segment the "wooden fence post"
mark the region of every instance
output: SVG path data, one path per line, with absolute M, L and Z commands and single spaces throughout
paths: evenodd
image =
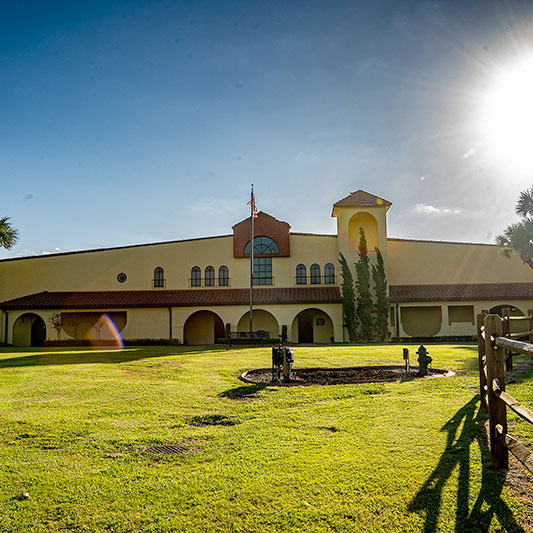
M 477 315 L 477 327 L 478 349 L 478 363 L 479 367 L 480 389 L 481 409 L 487 412 L 487 407 L 485 402 L 484 397 L 486 393 L 486 386 L 487 382 L 484 370 L 483 368 L 484 364 L 483 358 L 485 355 L 485 339 L 484 339 L 481 331 L 481 327 L 484 326 L 484 320 L 487 315 L 483 312 Z
M 511 323 L 510 319 L 511 313 L 511 308 L 503 308 L 502 311 L 503 318 L 502 327 L 502 332 L 504 337 L 510 338 L 511 328 Z M 505 360 L 505 368 L 508 372 L 513 370 L 513 356 L 511 351 L 506 350 L 507 354 L 507 358 Z
M 527 311 L 528 316 L 531 317 L 529 321 L 528 322 L 528 331 L 533 332 L 533 309 L 531 309 Z M 529 343 L 532 343 L 533 345 L 533 333 L 530 333 L 529 338 Z
M 484 319 L 485 333 L 485 346 L 487 366 L 488 401 L 489 421 L 489 430 L 491 461 L 493 467 L 499 469 L 508 469 L 508 451 L 504 444 L 507 431 L 506 410 L 506 404 L 495 394 L 493 383 L 495 379 L 499 380 L 500 390 L 505 391 L 505 373 L 504 366 L 503 349 L 496 346 L 494 342 L 494 338 L 502 336 L 502 319 L 497 315 L 489 315 Z

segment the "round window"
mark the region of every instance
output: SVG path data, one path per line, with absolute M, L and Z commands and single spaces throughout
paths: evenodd
M 124 283 L 126 281 L 127 277 L 128 276 L 124 273 L 122 272 L 117 275 L 117 281 L 121 283 Z

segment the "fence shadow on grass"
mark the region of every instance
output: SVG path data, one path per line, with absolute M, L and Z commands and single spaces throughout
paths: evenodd
M 455 468 L 459 469 L 457 493 L 456 532 L 488 532 L 494 515 L 498 518 L 503 531 L 514 532 L 524 532 L 524 530 L 516 521 L 511 510 L 501 497 L 506 475 L 504 471 L 495 471 L 490 466 L 490 454 L 488 450 L 486 432 L 484 422 L 486 417 L 478 408 L 479 396 L 476 395 L 445 424 L 441 430 L 447 432 L 447 444 L 439 462 L 409 505 L 409 511 L 425 515 L 424 533 L 432 533 L 438 531 L 438 520 L 442 503 L 442 493 Z M 479 444 L 482 460 L 481 486 L 476 500 L 471 509 L 469 508 L 470 490 L 470 462 L 471 446 L 475 440 Z

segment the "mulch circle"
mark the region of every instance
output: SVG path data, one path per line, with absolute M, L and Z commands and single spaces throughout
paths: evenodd
M 366 367 L 324 368 L 301 368 L 293 369 L 293 380 L 281 383 L 272 381 L 272 369 L 268 368 L 248 370 L 239 377 L 242 381 L 260 386 L 293 386 L 318 385 L 351 384 L 385 382 L 408 381 L 418 379 L 454 376 L 454 372 L 446 370 L 432 368 L 428 369 L 429 374 L 425 376 L 418 376 L 418 368 L 414 367 L 407 373 L 403 366 L 368 366 Z

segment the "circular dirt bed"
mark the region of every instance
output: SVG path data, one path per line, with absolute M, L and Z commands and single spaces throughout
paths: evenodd
M 406 374 L 404 366 L 369 366 L 365 367 L 327 368 L 300 368 L 293 370 L 293 380 L 280 383 L 272 381 L 272 369 L 255 369 L 244 372 L 240 377 L 242 381 L 262 386 L 297 386 L 317 384 L 321 385 L 348 384 L 404 381 L 417 379 L 450 376 L 454 375 L 452 371 L 430 368 L 427 376 L 418 376 L 418 368 L 412 368 L 410 372 Z

